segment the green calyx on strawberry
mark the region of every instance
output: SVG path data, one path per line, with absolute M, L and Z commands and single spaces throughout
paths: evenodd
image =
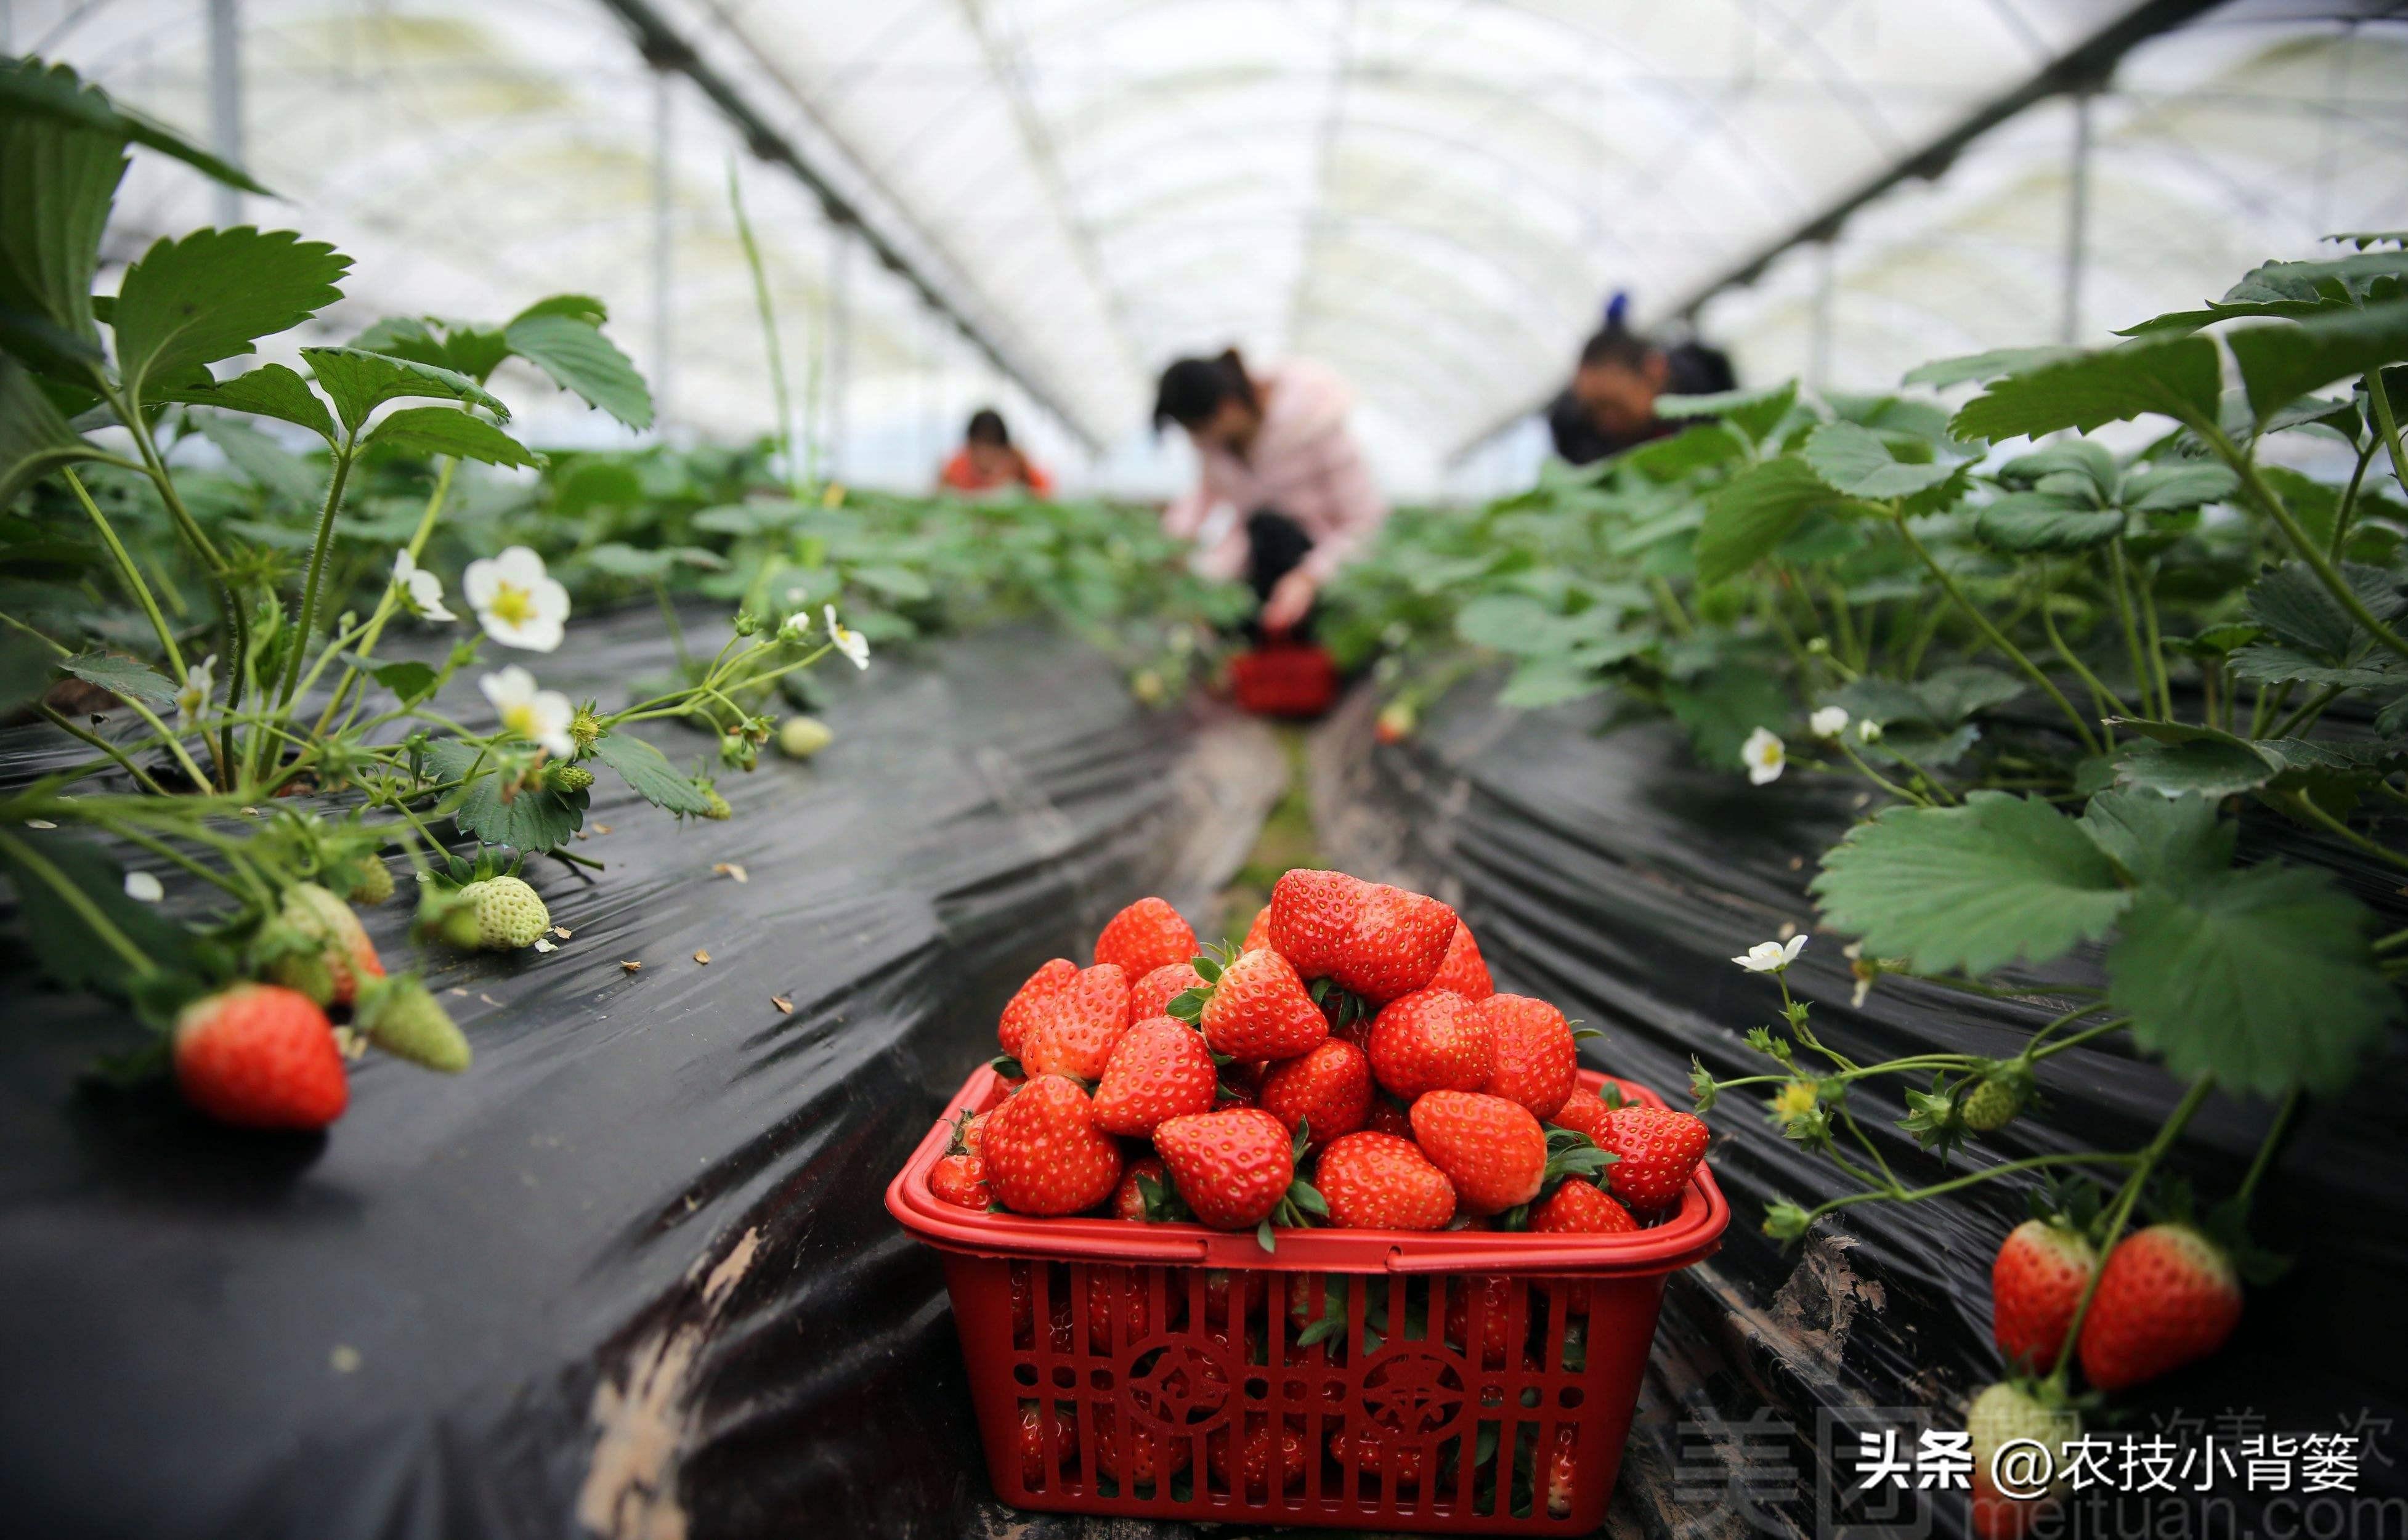
M 1550 1126 L 1545 1130 L 1546 1159 L 1538 1193 L 1531 1200 L 1500 1212 L 1497 1219 L 1498 1229 L 1515 1231 L 1534 1228 L 1534 1216 L 1569 1187 L 1585 1187 L 1604 1196 L 1608 1171 L 1620 1158 L 1600 1146 L 1586 1134 L 1572 1129 Z M 1567 1214 L 1578 1206 L 1577 1198 Z
M 1201 1223 L 1214 1229 L 1239 1231 L 1253 1228 L 1264 1251 L 1275 1251 L 1274 1227 L 1299 1228 L 1310 1222 L 1308 1216 L 1326 1218 L 1327 1207 L 1320 1194 L 1297 1173 L 1310 1140 L 1309 1129 L 1301 1126 L 1292 1134 L 1275 1116 L 1258 1108 L 1241 1107 L 1168 1119 L 1154 1131 L 1154 1143 L 1179 1194 Z
M 1232 953 L 1214 947 L 1194 958 L 1192 965 L 1205 983 L 1174 998 L 1166 1009 L 1170 1015 L 1199 1027 L 1212 1051 L 1238 1060 L 1270 1060 L 1300 1057 L 1329 1037 L 1328 1024 L 1292 965 L 1279 953 L 1266 949 Z
M 456 1073 L 468 1068 L 473 1053 L 466 1037 L 437 999 L 413 973 L 373 980 L 363 988 L 355 1005 L 354 1025 L 383 1051 L 436 1071 Z

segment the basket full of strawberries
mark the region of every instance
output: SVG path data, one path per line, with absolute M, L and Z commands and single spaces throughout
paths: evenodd
M 1436 899 L 1329 871 L 1290 871 L 1239 946 L 1207 949 L 1162 899 L 1139 900 L 1104 927 L 1090 967 L 1051 960 L 1002 1009 L 999 1058 L 975 1072 L 886 1192 L 889 1211 L 942 1256 L 993 1482 L 1005 1502 L 1038 1509 L 1461 1533 L 1582 1533 L 1599 1523 L 1612 1490 L 1668 1275 L 1714 1250 L 1729 1213 L 1703 1161 L 1706 1125 L 1640 1087 L 1579 1067 L 1573 1025 L 1547 1002 L 1496 991 L 1470 931 Z

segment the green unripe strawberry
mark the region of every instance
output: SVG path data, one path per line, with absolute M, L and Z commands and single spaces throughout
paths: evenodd
M 361 994 L 354 1021 L 375 1044 L 386 1052 L 437 1071 L 454 1073 L 467 1068 L 473 1056 L 466 1039 L 439 1002 L 413 974 L 378 981 Z
M 351 1003 L 367 980 L 383 977 L 384 971 L 374 947 L 351 907 L 326 888 L 313 883 L 298 883 L 286 889 L 279 912 L 280 934 L 291 943 L 267 966 L 271 979 L 306 995 L 321 1006 Z
M 1961 1115 L 1967 1127 L 1978 1132 L 1995 1131 L 2010 1123 L 2020 1110 L 2024 1101 L 2024 1087 L 2014 1078 L 2004 1074 L 1994 1074 L 1981 1082 L 1962 1101 Z
M 1992 1459 L 2002 1446 L 2021 1439 L 2039 1443 L 2050 1451 L 2052 1466 L 2060 1462 L 2062 1446 L 2082 1432 L 2079 1414 L 2067 1407 L 2046 1403 L 2022 1384 L 2004 1382 L 1988 1386 L 1975 1396 L 1968 1408 L 1967 1424 L 1977 1471 L 1987 1475 Z
M 556 763 L 548 770 L 546 779 L 550 789 L 565 793 L 573 793 L 590 788 L 595 781 L 594 772 L 580 766 Z
M 709 805 L 700 815 L 715 821 L 724 821 L 732 818 L 732 808 L 713 785 L 707 783 L 697 783 L 697 788 Z
M 808 759 L 833 742 L 833 732 L 819 719 L 805 714 L 787 718 L 777 730 L 777 742 L 781 752 L 794 758 Z
M 463 896 L 472 896 L 479 947 L 488 950 L 512 950 L 531 945 L 550 928 L 551 921 L 547 907 L 533 888 L 518 877 L 503 876 L 463 888 Z
M 348 873 L 351 883 L 347 897 L 354 904 L 380 904 L 391 899 L 394 891 L 394 884 L 391 872 L 381 860 L 371 856 L 362 858 L 360 863 Z
M 429 884 L 423 894 L 414 928 L 420 938 L 437 940 L 460 950 L 476 950 L 480 945 L 480 932 L 476 915 L 475 896 L 485 885 L 474 883 L 454 891 Z

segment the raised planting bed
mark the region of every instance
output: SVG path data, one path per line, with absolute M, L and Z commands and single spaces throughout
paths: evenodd
M 1609 725 L 1604 701 L 1527 712 L 1496 704 L 1493 679 L 1471 679 L 1440 698 L 1407 741 L 1375 742 L 1373 700 L 1360 697 L 1315 740 L 1312 783 L 1322 849 L 1334 864 L 1439 895 L 1474 929 L 1499 988 L 1545 996 L 1608 1034 L 1584 1045 L 1584 1061 L 1680 1100 L 1696 1060 L 1720 1080 L 1768 1068 L 1744 1033 L 1778 1016 L 1779 994 L 1731 960 L 1757 943 L 1819 926 L 1807 884 L 1866 796 L 1837 777 L 1791 777 L 1770 788 L 1699 770 L 1669 722 Z M 1850 1189 L 1828 1162 L 1782 1134 L 1761 1087 L 1725 1092 L 1708 1116 L 1717 1137 L 1710 1159 L 1734 1212 L 1722 1252 L 1674 1278 L 1611 1522 L 1620 1533 L 1656 1535 L 1859 1524 L 1920 1524 L 1913 1497 L 1884 1511 L 1854 1492 L 1861 1432 L 1962 1428 L 1964 1398 L 2003 1372 L 1990 1335 L 1991 1261 L 2002 1236 L 2023 1217 L 2031 1179 L 2012 1177 L 1909 1204 L 1868 1202 L 1819 1219 L 1801 1241 L 1781 1245 L 1760 1230 L 1771 1203 L 1810 1205 Z M 2185 1448 L 2261 1433 L 2354 1431 L 2367 1437 L 2355 1500 L 2397 1499 L 2408 1339 L 2393 1308 L 2408 1217 L 2408 1162 L 2396 1130 L 2408 1067 L 2395 1029 L 2344 1093 L 2309 1099 L 2268 1170 L 2254 1218 L 2259 1243 L 2291 1261 L 2279 1280 L 2251 1288 L 2240 1329 L 2217 1356 L 2122 1395 L 2088 1426 L 2107 1438 L 2162 1433 Z M 1907 1110 L 1885 1087 L 1858 1087 L 1850 1104 L 1882 1153 L 1909 1185 L 1942 1180 L 2012 1159 L 2142 1145 L 2183 1094 L 2182 1085 L 2110 1037 L 2040 1063 L 2037 1101 L 2005 1128 L 1960 1146 L 1944 1166 L 1895 1126 Z M 2005 1058 L 2058 1012 L 2046 991 L 2097 981 L 2097 952 L 2081 949 L 2016 998 L 1994 999 L 1885 974 L 1860 1000 L 1842 936 L 1814 934 L 1784 975 L 1824 1043 L 1860 1062 L 1939 1049 Z M 2178 1169 L 2208 1196 L 2232 1190 L 2268 1131 L 2272 1104 L 2217 1095 L 2201 1103 L 2176 1150 Z M 2256 1522 L 2282 1495 L 2229 1478 L 2208 1494 L 2152 1492 L 2071 1513 L 2076 1533 L 2138 1533 L 2159 1522 Z M 2329 867 L 2393 928 L 2408 909 L 2396 879 L 2345 847 L 2257 813 L 2243 818 L 2242 862 L 2276 855 Z M 1928 1504 L 1940 1532 L 1959 1533 L 1967 1512 L 1961 1494 Z
M 806 765 L 775 758 L 720 782 L 738 816 L 673 823 L 605 777 L 571 851 L 607 864 L 591 878 L 539 859 L 527 871 L 565 932 L 551 954 L 421 955 L 477 1058 L 457 1078 L 372 1057 L 351 1065 L 351 1107 L 326 1136 L 230 1130 L 186 1108 L 165 1081 L 121 1092 L 81 1079 L 94 1056 L 141 1040 L 121 1007 L 34 985 L 12 913 L 0 1060 L 0 1298 L 6 1298 L 0 1502 L 23 1534 L 259 1537 L 901 1534 L 983 1528 L 989 1508 L 939 1266 L 883 1213 L 880 1190 L 991 1040 L 996 1007 L 1039 961 L 1079 945 L 1133 892 L 1156 891 L 1197 914 L 1238 863 L 1286 771 L 1267 732 L 1238 718 L 1133 705 L 1113 667 L 1081 644 L 1034 626 L 985 633 L 823 677 L 835 743 Z M 609 698 L 669 661 L 658 617 L 641 612 L 575 626 L 546 681 Z M 401 897 L 363 914 L 397 967 L 413 897 L 404 867 Z M 14 776 L 43 761 L 56 734 L 36 727 L 0 742 Z M 712 741 L 663 722 L 643 730 L 681 763 Z M 175 904 L 182 875 L 138 854 L 132 865 L 163 873 Z

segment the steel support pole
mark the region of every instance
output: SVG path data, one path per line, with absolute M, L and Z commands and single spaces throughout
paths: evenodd
M 825 477 L 832 481 L 842 481 L 850 468 L 849 436 L 849 401 L 852 349 L 851 314 L 853 253 L 857 243 L 852 227 L 840 222 L 830 224 L 831 247 L 829 258 L 827 317 L 824 331 L 827 386 L 825 403 Z
M 238 0 L 208 0 L 208 107 L 212 150 L 227 162 L 238 166 L 243 164 L 242 63 L 240 46 Z M 222 229 L 242 223 L 243 194 L 238 188 L 214 182 L 214 222 Z
M 671 217 L 673 73 L 665 67 L 654 67 L 653 89 L 652 307 L 652 386 L 656 431 L 665 427 L 670 414 L 670 392 L 674 341 L 672 273 L 674 239 Z
M 1815 282 L 1812 303 L 1807 382 L 1811 390 L 1820 393 L 1828 387 L 1832 362 L 1835 291 L 1835 237 L 1813 244 Z
M 2058 340 L 2067 345 L 2078 344 L 2082 334 L 2083 293 L 2088 261 L 2090 181 L 2093 143 L 2093 92 L 2080 89 L 2071 98 L 2074 116 L 2070 166 L 2066 243 L 2062 279 L 2062 308 Z

